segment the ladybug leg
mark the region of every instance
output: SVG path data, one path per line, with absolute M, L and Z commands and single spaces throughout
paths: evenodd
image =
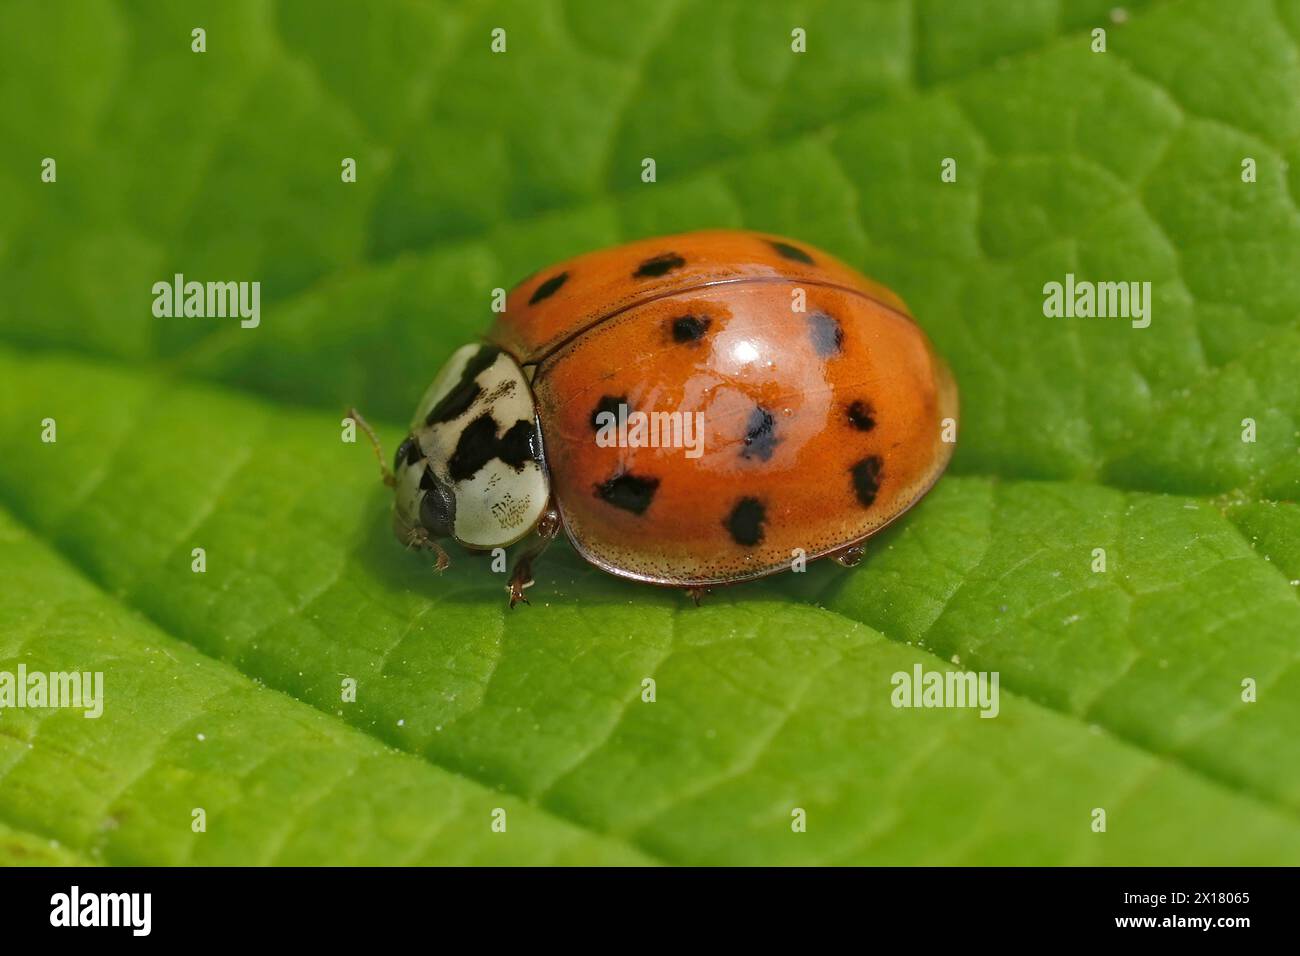
M 535 529 L 535 540 L 516 559 L 506 586 L 509 596 L 509 607 L 513 608 L 519 603 L 529 604 L 523 591 L 535 583 L 532 572 L 533 561 L 537 560 L 559 533 L 562 523 L 556 510 L 551 506 L 540 518 Z
M 426 529 L 422 527 L 411 528 L 407 535 L 407 547 L 416 550 L 431 549 L 436 553 L 435 569 L 438 573 L 445 571 L 450 565 L 449 556 L 436 539 L 430 537 Z
M 704 596 L 712 592 L 712 588 L 706 587 L 686 587 L 684 589 L 691 598 L 695 607 L 699 607 Z
M 854 567 L 860 563 L 864 555 L 864 547 L 861 545 L 853 545 L 832 553 L 831 557 L 842 566 L 846 568 L 850 568 Z
M 429 547 L 436 553 L 435 566 L 435 571 L 440 573 L 446 570 L 450 565 L 449 557 L 447 553 L 435 539 L 429 539 Z

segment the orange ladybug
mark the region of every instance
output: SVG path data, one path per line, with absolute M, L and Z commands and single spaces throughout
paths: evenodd
M 561 528 L 587 562 L 622 578 L 701 591 L 789 569 L 797 558 L 835 557 L 845 564 L 857 563 L 863 542 L 917 502 L 936 481 L 951 457 L 958 405 L 956 385 L 900 298 L 831 256 L 798 241 L 753 232 L 712 230 L 644 240 L 574 258 L 536 273 L 513 290 L 486 343 L 456 351 L 422 398 L 388 480 L 396 489 L 394 524 L 400 540 L 437 551 L 440 568 L 448 561 L 438 539 L 448 537 L 473 550 L 505 547 L 532 533 L 536 540 L 517 557 L 508 586 L 512 608 L 532 582 L 532 562 Z

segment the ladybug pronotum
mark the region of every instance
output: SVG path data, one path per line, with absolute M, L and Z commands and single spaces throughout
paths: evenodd
M 651 239 L 579 256 L 535 274 L 513 289 L 485 344 L 467 345 L 454 353 L 422 398 L 387 479 L 395 488 L 394 526 L 399 540 L 436 551 L 440 569 L 448 562 L 438 539 L 451 538 L 470 550 L 490 550 L 535 537 L 516 559 L 508 587 L 512 607 L 532 582 L 531 563 L 562 529 L 583 559 L 616 576 L 700 592 L 788 569 L 798 555 L 856 563 L 864 541 L 916 503 L 942 474 L 954 447 L 941 433 L 957 417 L 957 388 L 947 368 L 898 296 L 835 259 L 793 239 L 720 229 Z M 637 414 L 678 413 L 701 426 L 691 449 L 623 440 L 599 441 L 601 429 Z

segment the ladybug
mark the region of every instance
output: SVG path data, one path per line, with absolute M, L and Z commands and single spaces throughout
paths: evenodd
M 815 248 L 790 239 L 746 231 L 712 230 L 644 240 L 574 258 L 534 274 L 514 288 L 486 341 L 457 349 L 423 396 L 386 479 L 395 489 L 394 526 L 399 540 L 436 551 L 439 570 L 449 562 L 439 540 L 449 538 L 474 551 L 502 548 L 533 536 L 515 561 L 507 587 L 512 608 L 533 582 L 532 563 L 562 529 L 583 559 L 609 573 L 632 580 L 686 589 L 696 598 L 711 587 L 758 578 L 790 568 L 798 558 L 834 557 L 846 566 L 858 562 L 864 541 L 914 505 L 938 479 L 951 457 L 958 404 L 955 381 L 902 301 L 891 291 Z

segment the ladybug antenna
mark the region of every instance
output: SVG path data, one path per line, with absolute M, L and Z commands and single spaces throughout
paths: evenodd
M 360 413 L 354 408 L 349 408 L 345 417 L 350 418 L 365 432 L 371 444 L 380 466 L 383 483 L 389 487 L 395 487 L 396 481 L 395 477 L 385 458 L 382 447 L 376 434 L 372 428 Z

